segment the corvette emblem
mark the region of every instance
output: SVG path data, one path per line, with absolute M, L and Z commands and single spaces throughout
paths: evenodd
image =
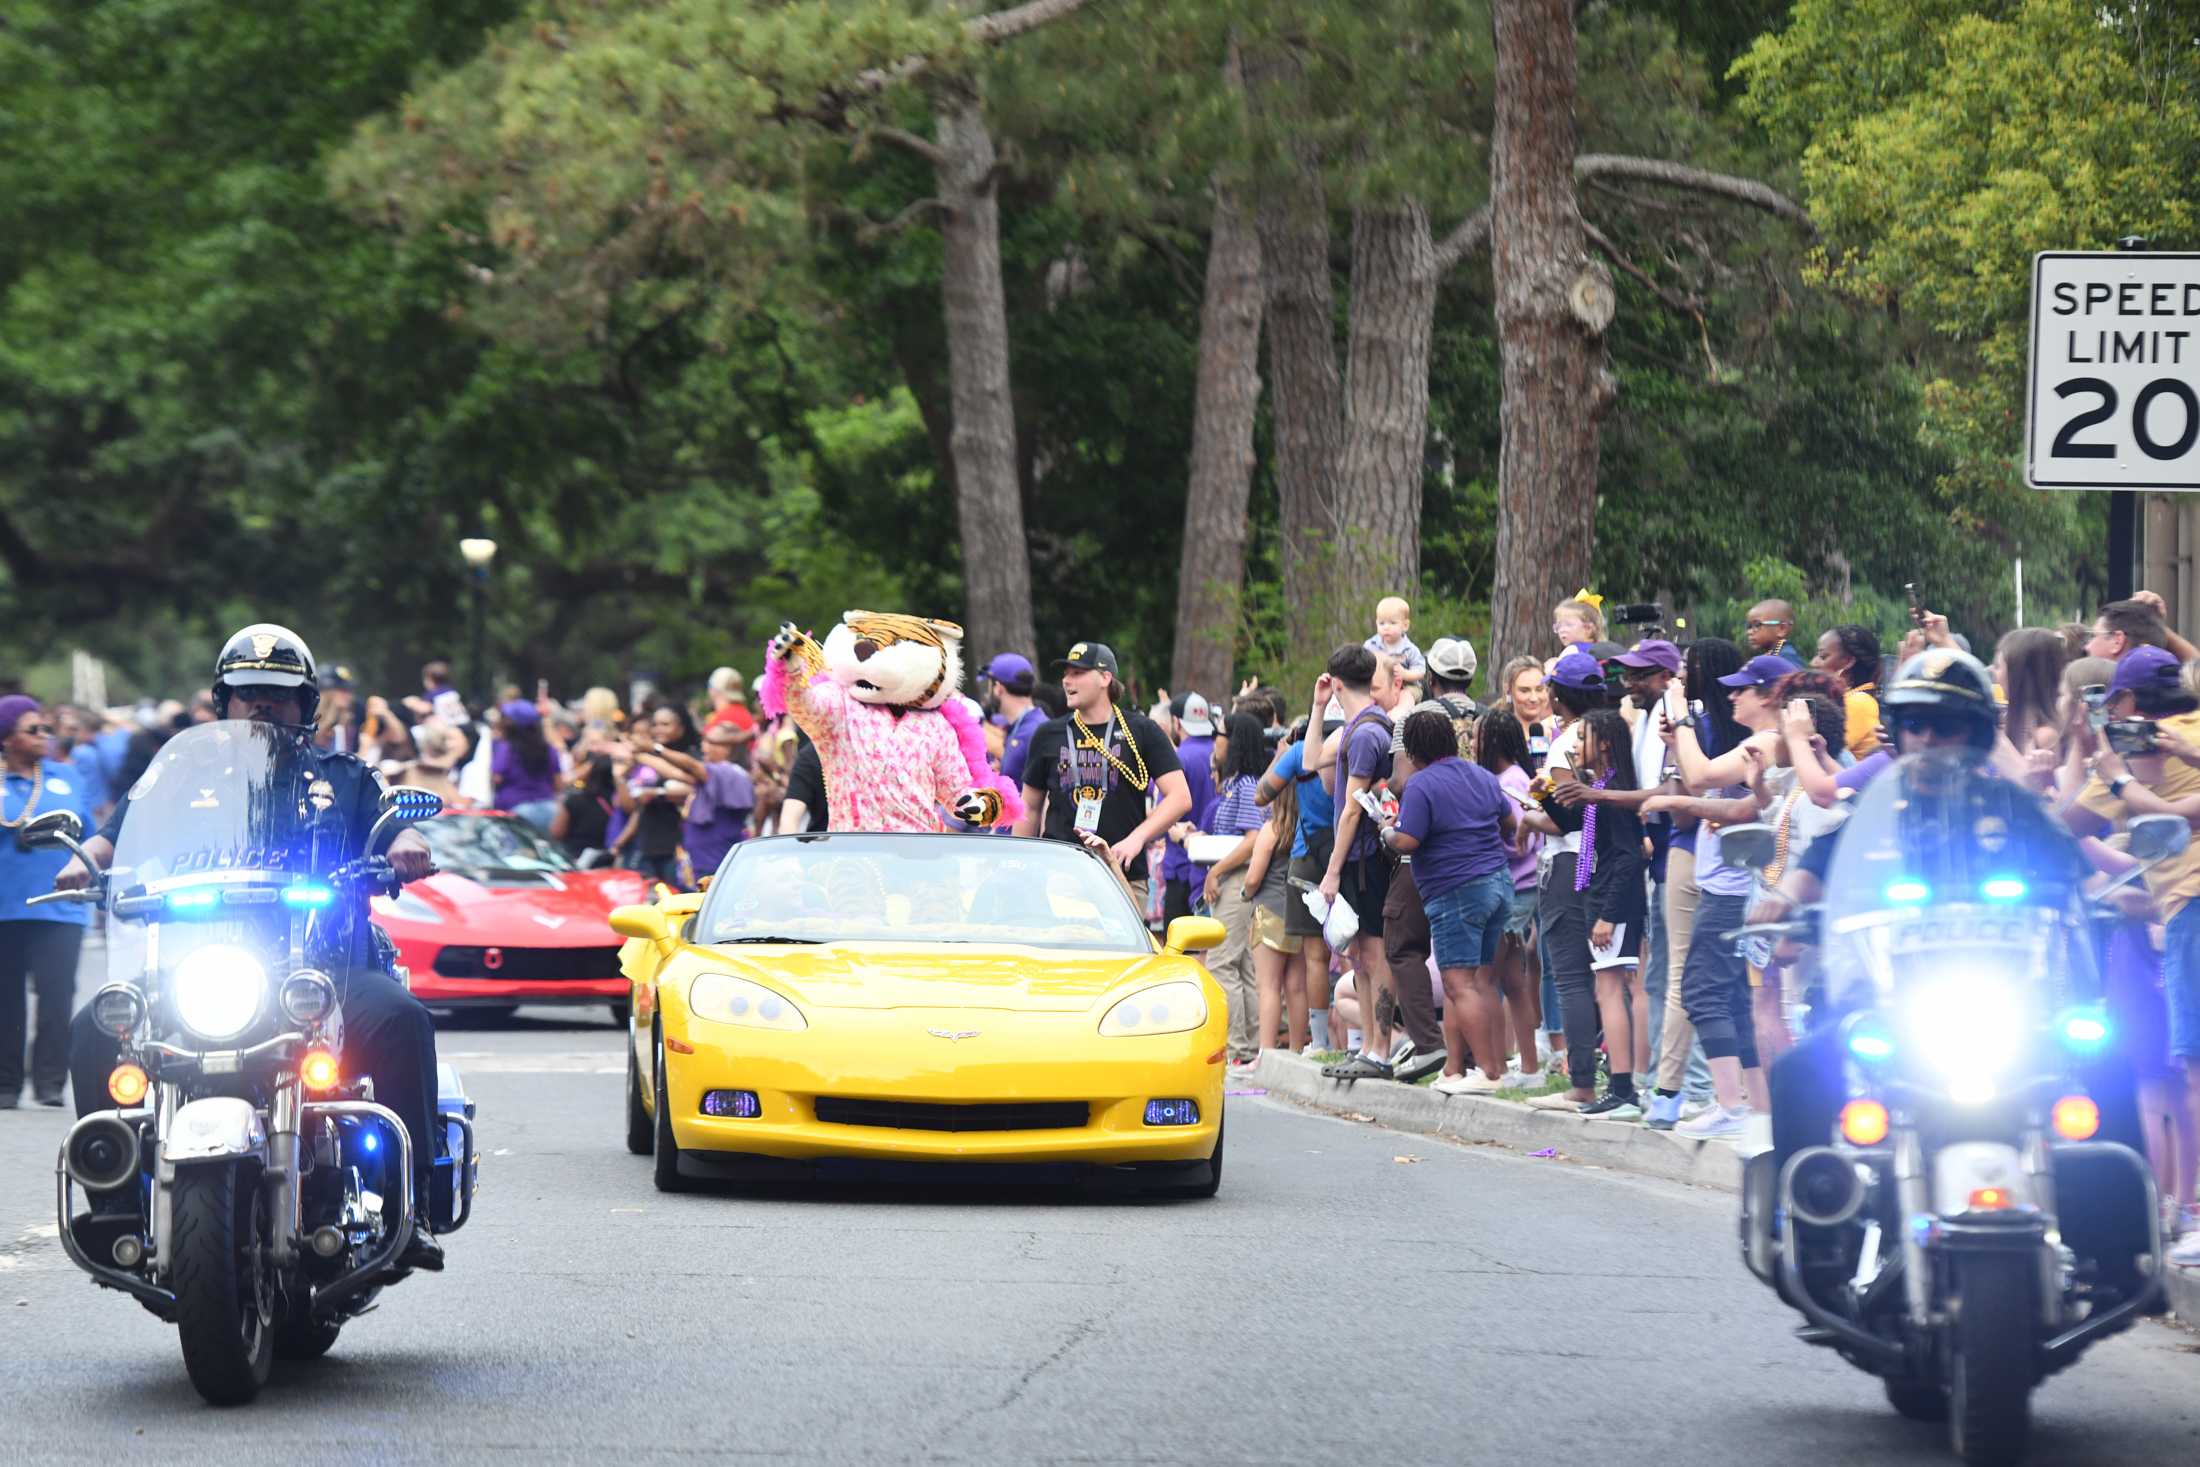
M 546 927 L 554 930 L 565 925 L 565 918 L 540 914 L 534 914 L 532 920 Z
M 955 1031 L 933 1028 L 926 1031 L 933 1036 L 953 1041 L 979 1037 L 981 1031 Z

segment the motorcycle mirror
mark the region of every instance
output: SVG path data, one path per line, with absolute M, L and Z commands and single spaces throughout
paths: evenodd
M 385 815 L 394 813 L 406 821 L 430 819 L 441 813 L 445 805 L 443 797 L 431 791 L 408 786 L 393 786 L 384 790 L 379 801 L 379 810 Z
M 1777 836 L 1773 826 L 1761 823 L 1746 823 L 1725 827 L 1719 834 L 1721 859 L 1728 864 L 1737 865 L 1761 874 L 1773 864 L 1777 853 Z
M 2161 814 L 2141 816 L 2128 824 L 2128 854 L 2142 861 L 2157 862 L 2185 852 L 2191 841 L 2191 828 L 2187 821 L 2179 816 Z
M 37 816 L 20 828 L 20 837 L 26 845 L 36 848 L 47 848 L 74 844 L 82 838 L 82 823 L 76 812 L 65 809 L 56 809 Z

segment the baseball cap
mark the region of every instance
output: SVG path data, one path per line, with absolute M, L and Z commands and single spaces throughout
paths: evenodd
M 1054 662 L 1057 669 L 1082 669 L 1103 671 L 1115 676 L 1120 676 L 1117 660 L 1111 648 L 1099 642 L 1079 642 L 1072 646 L 1067 656 Z
M 539 724 L 541 720 L 540 710 L 533 703 L 520 699 L 514 699 L 501 704 L 498 710 L 506 720 L 516 726 L 530 726 Z
M 1188 736 L 1212 737 L 1216 731 L 1211 706 L 1204 696 L 1195 691 L 1173 697 L 1170 705 L 1173 716 L 1180 722 Z
M 1614 660 L 1623 667 L 1639 669 L 1657 669 L 1678 675 L 1682 668 L 1682 657 L 1675 643 L 1662 639 L 1645 639 L 1637 644 L 1633 649 L 1620 655 Z
M 1548 681 L 1568 688 L 1585 689 L 1603 687 L 1605 681 L 1602 667 L 1595 657 L 1576 647 L 1564 653 L 1555 661 L 1548 676 Z
M 1036 669 L 1027 658 L 1013 652 L 996 655 L 984 668 L 981 675 L 985 680 L 997 684 L 1018 695 L 1029 695 L 1037 681 Z
M 1471 681 L 1478 666 L 1476 652 L 1466 639 L 1445 637 L 1438 639 L 1431 644 L 1425 655 L 1426 664 L 1433 673 L 1452 681 Z
M 1734 689 L 1752 688 L 1760 690 L 1771 686 L 1798 670 L 1794 664 L 1780 657 L 1768 654 L 1751 658 L 1739 671 L 1716 680 L 1722 685 Z
M 2175 655 L 2159 647 L 2141 646 L 2128 651 L 2117 663 L 2110 684 L 2110 694 L 2115 694 L 2147 688 L 2175 691 L 2181 684 L 2181 667 Z

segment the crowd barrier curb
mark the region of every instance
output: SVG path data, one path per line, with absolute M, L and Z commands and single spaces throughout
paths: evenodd
M 1446 1097 L 1427 1088 L 1377 1080 L 1353 1082 L 1323 1078 L 1318 1064 L 1285 1050 L 1267 1050 L 1252 1073 L 1232 1077 L 1232 1086 L 1257 1086 L 1276 1096 L 1326 1111 L 1359 1117 L 1400 1132 L 1442 1136 L 1470 1143 L 1493 1144 L 1526 1153 L 1551 1151 L 1560 1159 L 1726 1191 L 1739 1190 L 1742 1153 L 1723 1141 L 1695 1141 L 1633 1123 L 1607 1122 L 1562 1112 L 1536 1110 L 1518 1102 L 1470 1096 Z M 2170 1306 L 2181 1321 L 2200 1329 L 2200 1268 L 2172 1268 L 2169 1281 Z

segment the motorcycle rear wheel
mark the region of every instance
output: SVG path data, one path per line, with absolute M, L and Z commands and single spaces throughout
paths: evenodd
M 279 1315 L 275 1338 L 275 1357 L 287 1361 L 308 1361 L 320 1358 L 332 1348 L 342 1330 L 342 1323 L 318 1320 L 312 1314 L 310 1302 L 302 1299 L 295 1302 L 285 1300 Z
M 1960 1460 L 1978 1467 L 2010 1467 L 2023 1459 L 2029 1440 L 2029 1398 L 2038 1378 L 2034 1363 L 2037 1263 L 2028 1254 L 1969 1254 L 1957 1260 L 1958 1311 L 1950 1342 L 1949 1379 L 1949 1416 L 1953 1449 Z
M 275 1334 L 274 1287 L 265 1262 L 266 1230 L 255 1165 L 240 1163 L 199 1163 L 177 1169 L 172 1196 L 174 1254 L 175 1316 L 186 1369 L 195 1388 L 212 1405 L 231 1405 L 251 1402 L 270 1376 Z

